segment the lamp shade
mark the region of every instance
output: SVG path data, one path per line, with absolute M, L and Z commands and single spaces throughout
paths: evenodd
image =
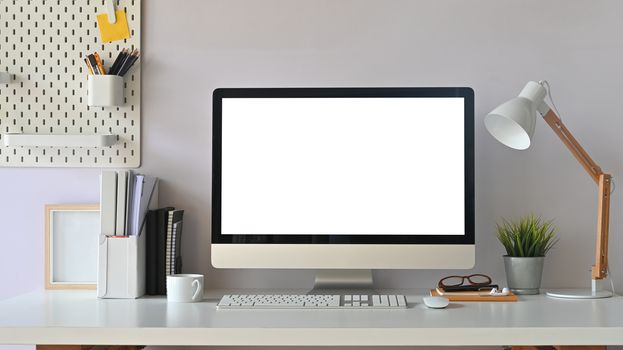
M 529 82 L 517 97 L 506 102 L 496 108 L 486 116 L 484 120 L 485 126 L 489 133 L 500 142 L 509 147 L 520 150 L 526 149 L 530 146 L 532 137 L 535 129 L 537 107 L 543 102 L 546 92 L 545 88 L 541 85 L 535 82 Z
M 524 98 L 517 97 L 499 106 L 487 115 L 484 120 L 485 126 L 491 135 L 503 144 L 509 147 L 520 150 L 526 149 L 530 146 L 536 123 L 536 109 L 530 101 Z

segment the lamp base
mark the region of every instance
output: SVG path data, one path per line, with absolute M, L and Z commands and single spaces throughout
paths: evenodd
M 604 290 L 594 292 L 588 289 L 563 289 L 557 290 L 550 291 L 546 293 L 547 296 L 556 298 L 575 299 L 593 299 L 608 298 L 613 296 L 612 292 Z
M 595 299 L 608 298 L 613 296 L 613 292 L 606 290 L 601 287 L 602 280 L 598 280 L 592 279 L 591 289 L 567 289 L 555 290 L 547 292 L 546 295 L 550 297 L 572 299 Z

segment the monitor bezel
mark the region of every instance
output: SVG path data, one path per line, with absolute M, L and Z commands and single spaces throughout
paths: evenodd
M 212 188 L 212 211 L 211 220 L 213 244 L 388 244 L 475 244 L 475 211 L 474 128 L 474 91 L 468 87 L 401 87 L 399 88 L 220 88 L 213 91 Z M 221 189 L 222 133 L 222 98 L 376 98 L 381 98 L 385 97 L 398 98 L 411 97 L 433 98 L 456 97 L 464 99 L 464 134 L 465 194 L 465 235 L 329 235 L 325 234 L 315 235 L 237 235 L 221 234 Z

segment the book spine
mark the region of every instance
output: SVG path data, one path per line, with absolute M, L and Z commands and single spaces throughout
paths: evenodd
M 116 217 L 116 211 L 117 179 L 117 173 L 114 171 L 102 171 L 100 178 L 100 232 L 102 235 L 113 236 L 115 235 Z
M 125 213 L 126 215 L 126 208 L 127 202 L 126 198 L 127 186 L 127 171 L 119 171 L 117 178 L 116 219 L 116 223 L 115 236 L 125 236 L 126 234 L 125 228 L 126 220 Z
M 126 207 L 124 228 L 124 232 L 129 235 L 130 229 L 130 219 L 132 216 L 132 206 L 134 194 L 134 188 L 136 179 L 136 175 L 132 171 L 128 171 L 127 177 L 126 196 Z
M 146 219 L 146 227 L 145 231 L 146 237 L 146 262 L 145 266 L 146 272 L 146 294 L 150 295 L 154 295 L 158 294 L 157 271 L 157 229 L 157 210 L 151 210 L 147 212 Z
M 166 247 L 166 261 L 165 270 L 167 276 L 172 274 L 172 258 L 173 258 L 172 254 L 173 236 L 172 238 L 173 230 L 173 221 L 174 211 L 172 210 L 168 212 L 167 226 Z
M 181 238 L 183 226 L 183 218 L 184 210 L 176 210 L 176 211 L 173 217 L 174 218 L 172 243 L 173 241 L 172 250 L 172 254 L 173 264 L 172 269 L 174 274 L 179 274 L 182 270 L 181 245 Z
M 138 235 L 138 225 L 140 213 L 140 205 L 142 200 L 144 180 L 144 175 L 138 173 L 135 178 L 135 182 L 133 190 L 132 198 L 132 202 L 127 204 L 132 206 L 131 216 L 126 219 L 130 222 L 130 227 L 128 231 L 128 235 Z
M 173 210 L 170 206 L 166 208 L 157 209 L 157 244 L 156 255 L 157 264 L 156 268 L 157 274 L 157 295 L 166 295 L 166 241 L 167 227 L 168 211 Z
M 170 256 L 171 254 L 170 270 L 170 274 L 175 274 L 176 272 L 176 264 L 175 266 L 176 258 L 176 238 L 178 222 L 174 222 L 173 225 L 171 239 L 171 249 Z

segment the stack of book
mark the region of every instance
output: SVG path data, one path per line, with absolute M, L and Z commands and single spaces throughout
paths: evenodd
M 151 295 L 166 295 L 166 276 L 181 273 L 182 266 L 181 247 L 181 237 L 184 211 L 180 209 L 176 209 L 172 207 L 166 207 L 147 212 L 146 221 L 146 230 L 147 234 L 146 249 L 146 294 Z
M 122 171 L 103 171 L 101 177 L 100 200 L 101 234 L 105 236 L 144 238 L 145 260 L 145 270 L 141 273 L 139 278 L 145 283 L 145 293 L 151 295 L 166 295 L 166 276 L 173 274 L 181 273 L 182 266 L 181 249 L 181 237 L 184 211 L 171 207 L 149 210 L 151 201 L 153 209 L 157 201 L 152 201 L 152 196 L 156 198 L 158 178 L 137 173 L 127 170 Z M 104 250 L 99 252 L 105 263 L 112 256 L 116 256 L 112 252 Z M 101 279 L 110 278 L 103 269 Z M 102 295 L 106 295 L 106 288 L 102 288 Z M 110 286 L 110 282 L 106 279 L 106 285 Z
M 100 183 L 100 231 L 98 254 L 98 271 L 97 294 L 98 298 L 137 298 L 145 294 L 145 255 L 146 237 L 145 220 L 148 210 L 157 208 L 158 198 L 158 179 L 154 177 L 135 173 L 129 170 L 113 171 L 105 170 L 101 172 Z
M 156 177 L 149 176 L 141 174 L 137 174 L 129 170 L 123 170 L 121 171 L 103 171 L 101 176 L 100 193 L 100 214 L 101 234 L 108 236 L 134 236 L 139 235 L 144 227 L 146 214 L 158 180 Z

